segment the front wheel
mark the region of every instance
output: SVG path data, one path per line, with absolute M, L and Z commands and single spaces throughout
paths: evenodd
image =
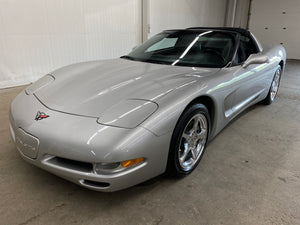
M 189 174 L 196 168 L 200 161 L 204 153 L 209 135 L 210 127 L 210 117 L 207 108 L 202 104 L 195 104 L 186 109 L 180 118 L 175 128 L 172 136 L 167 167 L 167 174 L 173 176 L 181 177 Z
M 267 105 L 269 105 L 273 103 L 277 95 L 279 88 L 281 77 L 281 68 L 279 65 L 278 68 L 275 73 L 273 78 L 271 86 L 269 90 L 269 92 L 267 96 L 262 102 L 266 104 Z

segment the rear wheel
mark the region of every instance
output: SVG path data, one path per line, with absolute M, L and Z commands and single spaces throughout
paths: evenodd
M 210 119 L 208 111 L 206 107 L 202 104 L 196 104 L 191 106 L 187 109 L 185 111 L 179 120 L 175 128 L 172 136 L 167 167 L 167 174 L 174 176 L 185 176 L 189 174 L 196 168 L 200 161 L 202 157 L 205 150 L 209 134 L 210 128 Z
M 269 90 L 269 92 L 267 96 L 262 102 L 268 105 L 269 105 L 273 103 L 277 95 L 279 88 L 281 77 L 281 68 L 279 65 L 278 68 L 275 73 L 273 78 L 271 86 Z

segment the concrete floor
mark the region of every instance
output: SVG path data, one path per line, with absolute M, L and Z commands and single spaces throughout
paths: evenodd
M 8 113 L 10 102 L 24 87 L 0 90 L 0 224 L 131 224 L 202 224 L 227 225 L 240 224 L 300 224 L 300 61 L 289 61 L 281 85 L 277 100 L 270 106 L 257 105 L 251 108 L 223 130 L 208 146 L 206 153 L 197 169 L 188 177 L 178 180 L 159 178 L 145 185 L 141 185 L 122 191 L 114 193 L 101 193 L 87 190 L 24 162 L 18 154 L 9 136 L 8 121 Z

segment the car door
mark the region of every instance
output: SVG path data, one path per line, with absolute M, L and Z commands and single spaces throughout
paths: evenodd
M 247 37 L 242 35 L 241 34 L 238 48 L 237 53 L 233 61 L 232 70 L 233 68 L 233 77 L 235 88 L 235 95 L 232 106 L 232 115 L 233 117 L 252 103 L 258 98 L 265 88 L 265 84 L 264 80 L 265 78 L 264 74 L 267 68 L 266 64 L 253 64 L 243 69 L 243 64 L 251 54 L 254 54 L 259 52 L 258 48 L 254 41 L 251 37 Z

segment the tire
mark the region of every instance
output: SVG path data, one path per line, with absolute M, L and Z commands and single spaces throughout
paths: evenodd
M 204 153 L 209 135 L 211 123 L 209 113 L 206 107 L 202 104 L 194 104 L 186 109 L 181 116 L 177 123 L 172 135 L 170 147 L 166 172 L 167 176 L 183 177 L 188 175 L 196 168 L 200 161 Z
M 282 71 L 280 66 L 279 65 L 273 77 L 273 79 L 267 96 L 262 102 L 267 105 L 269 105 L 273 103 L 277 95 L 280 83 L 281 77 L 281 75 Z

